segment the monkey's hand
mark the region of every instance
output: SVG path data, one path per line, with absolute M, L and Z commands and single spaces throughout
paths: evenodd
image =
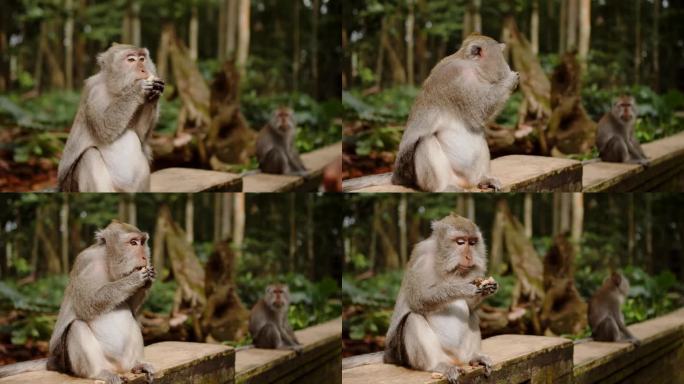
M 146 285 L 150 278 L 150 272 L 148 267 L 142 267 L 144 268 L 137 269 L 124 278 L 135 288 L 140 288 Z
M 156 101 L 164 91 L 165 84 L 162 80 L 151 75 L 151 76 L 144 80 L 143 81 L 143 88 L 145 96 L 146 101 Z
M 154 375 L 156 371 L 154 367 L 150 364 L 145 362 L 138 362 L 131 370 L 132 373 L 137 374 L 143 373 L 146 375 L 146 379 L 147 383 L 153 383 L 154 377 Z
M 149 288 L 154 281 L 156 277 L 156 271 L 154 267 L 150 265 L 151 266 L 143 267 L 143 270 L 146 270 L 146 281 L 144 286 L 145 288 Z

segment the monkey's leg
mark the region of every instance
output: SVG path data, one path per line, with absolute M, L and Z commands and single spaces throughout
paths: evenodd
M 285 170 L 288 159 L 285 153 L 281 151 L 276 149 L 272 149 L 265 154 L 263 159 L 260 162 L 260 168 L 264 173 L 279 174 L 283 174 Z
M 492 365 L 493 363 L 490 357 L 484 354 L 477 352 L 471 361 L 469 362 L 471 366 L 483 365 L 485 372 L 485 376 L 488 377 L 490 376 L 492 369 Z
M 89 148 L 82 156 L 75 171 L 77 177 L 79 192 L 116 192 L 114 185 L 106 165 L 99 151 L 95 148 Z
M 456 362 L 446 354 L 443 350 L 438 337 L 429 325 L 426 319 L 422 315 L 411 313 L 406 320 L 404 331 L 402 336 L 407 359 L 411 368 L 442 373 L 450 384 L 454 384 L 458 382 L 458 377 L 464 372 L 463 368 L 455 365 Z
M 139 361 L 136 364 L 132 369 L 131 372 L 136 374 L 145 373 L 146 377 L 146 380 L 148 383 L 152 383 L 154 379 L 154 375 L 156 371 L 154 367 L 150 364 L 146 362 Z
M 620 340 L 625 340 L 631 343 L 636 346 L 639 346 L 642 342 L 634 336 L 629 330 L 624 323 L 624 319 L 617 324 L 619 328 L 621 333 L 621 337 Z
M 630 158 L 629 152 L 627 147 L 625 143 L 621 138 L 617 137 L 613 137 L 606 143 L 603 149 L 600 154 L 601 160 L 609 162 L 628 162 Z
M 592 335 L 595 341 L 607 341 L 611 342 L 618 341 L 620 337 L 620 331 L 618 326 L 615 321 L 612 317 L 608 316 L 597 325 L 592 331 Z
M 274 349 L 281 348 L 283 345 L 282 339 L 279 331 L 275 324 L 271 324 L 269 323 L 261 328 L 257 335 L 254 339 L 254 345 L 259 348 L 267 348 Z
M 443 151 L 439 141 L 435 136 L 425 136 L 416 147 L 414 158 L 416 177 L 416 183 L 422 191 L 439 192 L 450 190 L 457 191 L 463 191 L 456 184 L 456 179 L 451 167 L 450 161 Z
M 67 350 L 71 368 L 75 375 L 80 377 L 101 380 L 105 381 L 106 384 L 121 384 L 122 380 L 120 376 L 113 372 L 111 365 L 108 363 L 100 344 L 85 321 L 75 320 L 71 326 L 67 338 Z

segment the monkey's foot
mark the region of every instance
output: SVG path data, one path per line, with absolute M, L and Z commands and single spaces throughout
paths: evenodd
M 291 348 L 296 354 L 297 355 L 301 355 L 303 352 L 303 347 L 300 345 L 294 345 L 296 346 L 292 346 Z
M 641 345 L 641 341 L 640 340 L 635 338 L 632 338 L 627 340 L 628 341 L 633 345 L 636 347 L 639 347 Z
M 450 365 L 443 363 L 438 365 L 436 371 L 442 373 L 447 380 L 449 384 L 458 384 L 458 379 L 460 375 L 465 373 L 464 369 L 458 366 Z
M 95 377 L 95 380 L 104 382 L 106 384 L 122 384 L 127 382 L 127 379 L 112 372 L 111 371 L 103 370 Z
M 500 181 L 496 178 L 491 176 L 485 176 L 478 184 L 478 188 L 483 189 L 492 189 L 496 192 L 500 191 L 502 189 L 502 185 Z
M 156 371 L 154 367 L 150 364 L 145 362 L 140 362 L 134 366 L 131 370 L 132 373 L 136 374 L 145 373 L 147 383 L 152 383 L 154 380 L 154 374 Z
M 491 358 L 486 355 L 482 354 L 478 354 L 474 359 L 468 363 L 472 366 L 482 365 L 484 368 L 485 376 L 488 377 L 491 375 L 493 362 L 492 362 Z

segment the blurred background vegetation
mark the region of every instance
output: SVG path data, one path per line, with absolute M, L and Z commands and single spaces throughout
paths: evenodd
M 1 364 L 44 356 L 68 279 L 67 274 L 77 254 L 93 243 L 95 229 L 105 227 L 112 218 L 133 223 L 150 234 L 153 262 L 157 269 L 157 279 L 143 308 L 141 320 L 146 343 L 164 340 L 211 341 L 239 345 L 252 342 L 246 330 L 248 311 L 263 294 L 266 285 L 281 281 L 289 285 L 292 297 L 289 320 L 296 330 L 339 317 L 341 313 L 340 289 L 342 209 L 339 196 L 310 194 L 142 194 L 132 195 L 100 194 L 0 194 L 0 218 L 3 229 L 0 233 L 0 334 Z M 192 287 L 197 303 L 192 305 L 182 287 Z M 207 313 L 207 301 L 213 301 L 217 310 Z
M 455 195 L 451 194 L 361 195 L 346 196 L 344 216 L 344 272 L 342 282 L 344 356 L 383 350 L 385 336 L 405 267 L 414 245 L 430 235 L 430 221 L 440 219 L 453 211 L 473 219 L 482 231 L 488 251 L 488 273 L 500 284 L 498 292 L 486 300 L 479 311 L 483 337 L 506 333 L 561 335 L 576 339 L 591 335 L 586 318 L 586 302 L 611 271 L 621 270 L 631 283 L 631 290 L 623 309 L 628 324 L 645 320 L 668 312 L 683 305 L 684 283 L 684 209 L 684 197 L 680 194 L 556 194 Z M 563 287 L 559 295 L 553 287 Z
M 455 52 L 465 37 L 475 31 L 507 43 L 507 57 L 510 65 L 534 86 L 518 88 L 494 123 L 489 125 L 486 133 L 493 157 L 514 153 L 567 156 L 583 159 L 597 156 L 593 143 L 594 122 L 610 109 L 613 98 L 623 93 L 633 94 L 638 105 L 637 136 L 642 143 L 673 135 L 684 128 L 684 39 L 684 27 L 678 22 L 684 15 L 684 8 L 679 1 L 635 1 L 519 0 L 497 1 L 465 0 L 458 1 L 438 0 L 350 0 L 343 9 L 343 81 L 345 178 L 390 171 L 413 100 L 432 67 L 442 58 Z M 567 97 L 557 80 L 565 75 L 571 79 L 577 78 L 580 99 L 577 109 L 582 109 L 582 132 L 576 132 L 581 137 L 588 136 L 589 145 L 578 148 L 557 145 L 547 128 L 558 103 L 548 101 L 555 93 Z M 582 68 L 574 72 L 563 66 L 566 53 Z M 571 124 L 579 116 L 565 116 L 559 128 L 572 130 Z M 589 4 L 588 19 L 581 18 L 583 4 Z M 539 142 L 539 135 L 547 135 L 548 149 Z M 527 103 L 526 98 L 542 106 L 536 110 Z
M 75 114 L 84 80 L 97 72 L 96 55 L 109 47 L 112 42 L 127 43 L 147 47 L 167 87 L 160 103 L 160 119 L 155 132 L 158 137 L 152 145 L 158 164 L 169 166 L 175 163 L 205 168 L 210 165 L 186 154 L 173 156 L 158 147 L 170 146 L 173 138 L 183 138 L 183 132 L 192 134 L 192 141 L 186 144 L 193 154 L 203 128 L 201 122 L 217 118 L 213 115 L 183 117 L 187 109 L 209 110 L 209 88 L 214 80 L 226 73 L 226 65 L 237 70 L 238 82 L 227 87 L 238 89 L 237 99 L 229 102 L 239 108 L 236 116 L 243 116 L 248 130 L 258 131 L 267 121 L 271 112 L 280 105 L 289 105 L 294 109 L 298 124 L 296 145 L 301 152 L 306 152 L 340 140 L 341 126 L 340 43 L 341 3 L 337 0 L 116 0 L 104 1 L 82 0 L 8 0 L 0 3 L 0 191 L 39 190 L 56 185 L 56 169 L 64 143 Z M 198 73 L 207 84 L 189 84 L 186 89 L 179 87 L 175 77 Z M 221 121 L 229 136 L 231 128 L 240 118 Z M 256 167 L 256 160 L 233 169 L 239 171 Z M 173 147 L 176 154 L 185 149 Z

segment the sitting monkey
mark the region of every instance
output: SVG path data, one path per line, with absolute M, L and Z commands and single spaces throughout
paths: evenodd
M 302 174 L 306 173 L 306 169 L 295 147 L 295 126 L 294 113 L 290 108 L 280 107 L 274 111 L 270 120 L 259 132 L 256 144 L 256 152 L 260 170 L 265 173 L 278 174 Z
M 8 376 L 31 371 L 52 370 L 84 378 L 101 380 L 108 384 L 120 384 L 126 380 L 119 375 L 129 372 L 146 374 L 148 383 L 152 381 L 155 370 L 150 364 L 143 361 L 143 339 L 140 327 L 136 319 L 139 310 L 155 277 L 155 271 L 150 262 L 150 252 L 148 244 L 148 234 L 131 225 L 114 220 L 105 228 L 96 233 L 96 242 L 78 255 L 74 263 L 55 326 L 50 340 L 48 358 L 16 364 L 0 368 L 0 377 Z
M 290 299 L 289 289 L 287 285 L 281 284 L 274 284 L 267 286 L 264 297 L 257 302 L 251 310 L 249 324 L 249 331 L 252 336 L 254 345 L 258 348 L 277 349 L 291 349 L 300 354 L 302 348 L 295 335 L 288 321 L 288 311 Z
M 621 307 L 629 291 L 629 282 L 622 274 L 615 272 L 608 276 L 604 281 L 601 287 L 597 290 L 589 301 L 588 318 L 592 331 L 592 337 L 597 341 L 627 341 L 635 345 L 640 345 L 640 341 L 627 329 Z
M 58 173 L 59 190 L 68 192 L 150 192 L 150 167 L 151 151 L 147 143 L 148 138 L 158 119 L 158 100 L 164 89 L 164 82 L 156 76 L 156 70 L 147 49 L 121 44 L 115 44 L 106 51 L 98 55 L 99 72 L 86 80 L 77 112 L 59 164 Z
M 635 123 L 637 112 L 634 98 L 630 96 L 621 96 L 615 100 L 611 110 L 600 119 L 596 138 L 596 145 L 598 149 L 601 160 L 608 162 L 636 163 L 646 166 L 649 162 L 640 145 L 635 135 Z
M 480 364 L 484 366 L 486 375 L 490 374 L 492 362 L 489 357 L 481 353 L 481 334 L 476 309 L 485 297 L 497 292 L 498 284 L 491 278 L 483 279 L 487 263 L 484 240 L 478 227 L 468 219 L 453 214 L 432 223 L 432 234 L 414 247 L 401 284 L 385 343 L 384 362 L 443 374 L 450 384 L 457 383 L 464 366 Z

